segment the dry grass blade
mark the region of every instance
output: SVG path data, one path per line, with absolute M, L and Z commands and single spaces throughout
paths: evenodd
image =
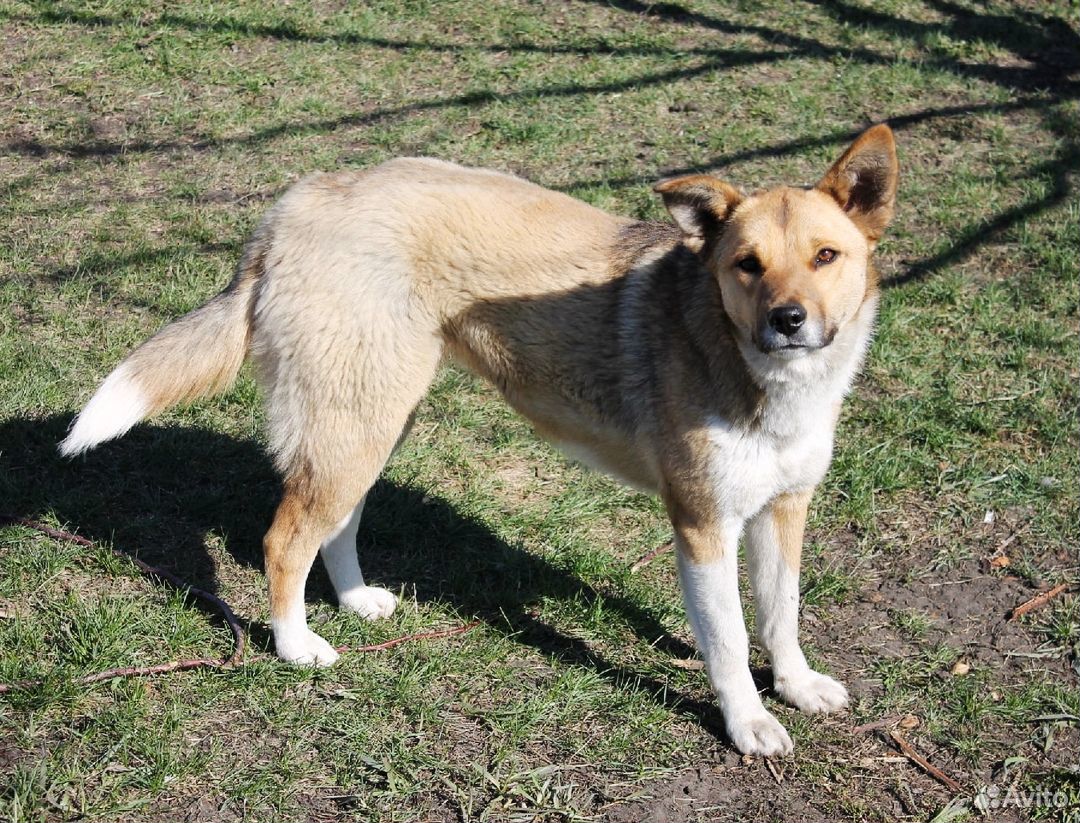
M 381 643 L 361 646 L 350 646 L 346 645 L 335 647 L 336 651 L 343 653 L 348 652 L 371 652 L 389 649 L 408 642 L 419 640 L 442 638 L 466 633 L 480 625 L 481 621 L 473 621 L 463 625 L 446 629 L 412 634 L 401 636 Z
M 669 541 L 641 556 L 638 560 L 634 562 L 630 568 L 630 573 L 636 573 L 642 568 L 663 554 L 673 549 L 674 545 L 673 541 Z
M 782 769 L 778 768 L 771 758 L 765 758 L 765 763 L 769 771 L 778 785 L 784 783 L 784 773 Z
M 859 734 L 885 727 L 899 722 L 901 717 L 897 715 L 886 717 L 857 726 L 852 729 L 853 734 Z

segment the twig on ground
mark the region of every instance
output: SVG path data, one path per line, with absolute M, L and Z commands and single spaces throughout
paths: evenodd
M 905 756 L 921 768 L 932 777 L 950 789 L 955 794 L 962 793 L 962 787 L 957 781 L 947 775 L 931 763 L 914 749 L 896 730 L 890 732 L 890 736 Z
M 147 563 L 114 548 L 110 550 L 113 555 L 132 563 L 145 574 L 166 581 L 178 589 L 210 604 L 220 612 L 233 635 L 233 651 L 226 659 L 205 658 L 189 659 L 143 667 L 123 667 L 111 669 L 77 678 L 74 683 L 82 685 L 123 677 L 149 676 L 163 673 L 201 668 L 231 668 L 242 660 L 246 647 L 246 633 L 228 604 L 213 594 L 189 584 L 170 572 Z M 93 541 L 70 532 L 53 528 L 37 521 L 6 514 L 0 514 L 0 524 L 11 523 L 29 528 L 57 540 L 68 541 L 87 548 L 99 548 Z M 0 694 L 37 685 L 41 680 L 25 680 L 9 684 L 0 684 Z
M 202 668 L 233 668 L 242 661 L 246 647 L 246 633 L 228 604 L 213 594 L 191 585 L 169 572 L 149 564 L 116 549 L 110 549 L 112 554 L 132 563 L 145 574 L 166 581 L 181 590 L 214 606 L 222 615 L 233 635 L 233 651 L 229 657 L 222 659 L 205 658 L 187 659 L 143 667 L 119 667 L 77 678 L 72 682 L 78 685 L 85 685 L 122 677 L 150 676 L 164 673 Z M 479 625 L 479 620 L 449 629 L 407 635 L 377 644 L 355 647 L 342 646 L 336 649 L 340 652 L 370 652 L 392 648 L 409 641 L 444 637 L 467 632 Z M 18 524 L 59 540 L 68 541 L 87 548 L 99 548 L 93 541 L 67 531 L 53 528 L 33 520 L 0 513 L 0 524 Z M 41 678 L 0 684 L 0 694 L 32 687 L 41 683 Z
M 695 658 L 687 659 L 673 658 L 668 661 L 674 667 L 689 671 L 699 671 L 704 670 L 705 664 L 703 660 Z
M 630 573 L 636 573 L 642 568 L 650 563 L 661 555 L 671 550 L 674 545 L 673 541 L 668 541 L 659 547 L 648 552 L 635 561 L 630 568 Z
M 190 584 L 168 571 L 152 565 L 114 548 L 110 550 L 114 556 L 130 562 L 146 574 L 166 581 L 181 591 L 185 591 L 215 607 L 221 613 L 233 636 L 234 646 L 232 654 L 223 660 L 210 662 L 210 664 L 220 666 L 234 666 L 241 660 L 246 647 L 246 633 L 228 604 L 216 596 Z M 37 521 L 0 513 L 0 526 L 4 523 L 15 523 L 34 530 L 58 540 L 68 541 L 87 548 L 99 548 L 93 541 L 70 532 L 52 528 Z M 192 663 L 196 661 L 180 661 Z
M 1048 590 L 1039 593 L 1030 599 L 1012 609 L 1009 614 L 1008 619 L 1014 620 L 1043 605 L 1069 588 L 1069 584 L 1061 583 Z
M 113 679 L 126 677 L 149 676 L 176 671 L 182 671 L 200 668 L 224 668 L 228 665 L 226 660 L 205 658 L 183 660 L 143 667 L 124 667 L 111 669 L 76 678 L 71 683 L 78 685 L 86 685 Z M 28 679 L 0 685 L 0 694 L 34 687 L 43 683 L 44 679 Z
M 382 643 L 360 646 L 339 646 L 334 649 L 340 653 L 350 652 L 365 653 L 389 649 L 410 641 L 441 638 L 466 633 L 480 625 L 481 621 L 476 620 L 463 625 L 447 629 L 406 635 L 391 639 Z

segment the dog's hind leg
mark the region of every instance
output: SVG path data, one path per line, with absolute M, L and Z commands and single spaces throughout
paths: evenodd
M 307 627 L 304 600 L 306 578 L 320 548 L 342 605 L 372 618 L 392 613 L 396 600 L 387 590 L 365 586 L 356 554 L 355 537 L 365 497 L 406 430 L 412 412 L 433 378 L 441 355 L 441 343 L 432 336 L 403 342 L 400 338 L 365 341 L 355 358 L 321 361 L 334 367 L 321 371 L 315 384 L 307 357 L 281 358 L 269 391 L 268 418 L 271 443 L 277 445 L 277 461 L 284 474 L 284 494 L 263 544 L 270 594 L 271 625 L 278 657 L 296 663 L 330 665 L 338 657 L 332 646 Z
M 264 558 L 270 593 L 271 628 L 278 656 L 287 661 L 304 664 L 331 665 L 339 654 L 323 639 L 307 627 L 304 596 L 306 580 L 322 539 L 333 530 L 335 522 L 340 522 L 342 509 L 348 510 L 348 505 L 340 494 L 335 493 L 332 485 L 298 471 L 286 479 L 284 493 L 270 529 L 264 538 Z
M 321 545 L 320 554 L 336 593 L 340 607 L 354 612 L 367 619 L 373 619 L 390 616 L 396 608 L 397 600 L 393 593 L 383 588 L 366 585 L 359 562 L 356 541 L 360 519 L 364 508 L 366 495 L 337 526 L 334 531 Z
M 391 453 L 398 432 L 383 432 L 383 438 L 372 437 L 371 428 L 367 428 L 362 449 L 356 445 L 320 443 L 320 452 L 332 451 L 336 458 L 322 465 L 305 460 L 285 477 L 284 494 L 263 544 L 270 594 L 271 625 L 278 657 L 296 663 L 330 665 L 338 656 L 331 646 L 307 627 L 304 597 L 306 579 L 320 548 L 342 605 L 372 618 L 391 614 L 396 603 L 390 591 L 364 585 L 354 543 L 364 498 Z
M 355 506 L 350 514 L 338 524 L 333 533 L 322 542 L 320 554 L 335 591 L 340 607 L 354 612 L 367 619 L 375 619 L 390 616 L 397 607 L 397 599 L 393 593 L 383 588 L 366 585 L 361 569 L 357 552 L 357 534 L 366 499 L 366 494 Z M 409 418 L 393 450 L 399 447 L 411 428 L 415 418 L 415 413 Z

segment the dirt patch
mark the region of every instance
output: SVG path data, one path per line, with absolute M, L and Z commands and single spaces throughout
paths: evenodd
M 830 819 L 790 787 L 785 790 L 768 771 L 764 763 L 753 766 L 703 766 L 682 771 L 672 777 L 639 787 L 636 793 L 645 797 L 619 806 L 600 818 L 611 823 L 686 823 L 690 821 L 751 820 L 817 821 Z
M 881 560 L 858 595 L 843 603 L 805 611 L 802 634 L 809 646 L 820 650 L 828 668 L 849 686 L 856 712 L 817 720 L 813 741 L 801 740 L 795 728 L 795 758 L 770 764 L 758 759 L 742 758 L 724 745 L 701 751 L 701 764 L 635 786 L 628 797 L 610 791 L 597 819 L 614 823 L 638 821 L 796 820 L 800 821 L 929 819 L 954 798 L 953 793 L 903 756 L 888 733 L 898 728 L 899 715 L 889 717 L 890 688 L 877 669 L 885 661 L 913 662 L 929 657 L 925 702 L 911 709 L 924 717 L 901 734 L 922 754 L 965 788 L 960 800 L 969 804 L 981 787 L 1000 783 L 1004 758 L 1021 754 L 1036 774 L 1067 767 L 1077 748 L 1080 731 L 1064 724 L 1054 727 L 1052 745 L 1040 752 L 1034 740 L 1023 740 L 1007 711 L 990 708 L 973 723 L 982 745 L 974 754 L 929 728 L 925 719 L 942 710 L 940 694 L 962 677 L 968 698 L 1002 707 L 1043 677 L 1077 685 L 1077 676 L 1063 656 L 1042 656 L 1042 637 L 1025 623 L 1008 619 L 1010 610 L 1031 597 L 1037 588 L 1018 576 L 991 572 L 985 558 L 971 558 L 937 574 L 906 580 L 913 559 L 899 556 Z M 997 820 L 1027 820 L 1029 809 L 998 810 Z M 797 713 L 773 706 L 788 728 L 799 724 Z M 880 727 L 858 732 L 855 726 L 883 719 Z M 865 721 L 859 716 L 869 710 L 878 713 Z M 931 652 L 942 657 L 935 669 Z M 951 660 L 968 667 L 953 670 Z

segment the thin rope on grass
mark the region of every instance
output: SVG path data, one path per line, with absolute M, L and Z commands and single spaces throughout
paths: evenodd
M 150 666 L 114 668 L 76 678 L 72 683 L 86 685 L 118 678 L 151 676 L 171 672 L 205 668 L 228 669 L 241 664 L 247 645 L 246 633 L 229 605 L 215 595 L 187 583 L 170 572 L 147 563 L 114 548 L 110 552 L 115 556 L 131 562 L 146 575 L 166 581 L 176 588 L 208 603 L 221 613 L 233 636 L 233 651 L 224 659 L 206 658 L 185 659 Z M 372 652 L 391 648 L 414 640 L 433 639 L 466 633 L 479 625 L 480 621 L 473 622 L 449 629 L 405 635 L 382 643 L 355 647 L 346 646 L 336 647 L 339 652 Z M 36 531 L 57 540 L 66 541 L 88 548 L 100 549 L 93 541 L 67 531 L 53 528 L 34 520 L 0 513 L 0 525 L 17 524 Z M 29 679 L 0 685 L 0 694 L 33 687 L 42 683 L 44 679 Z

